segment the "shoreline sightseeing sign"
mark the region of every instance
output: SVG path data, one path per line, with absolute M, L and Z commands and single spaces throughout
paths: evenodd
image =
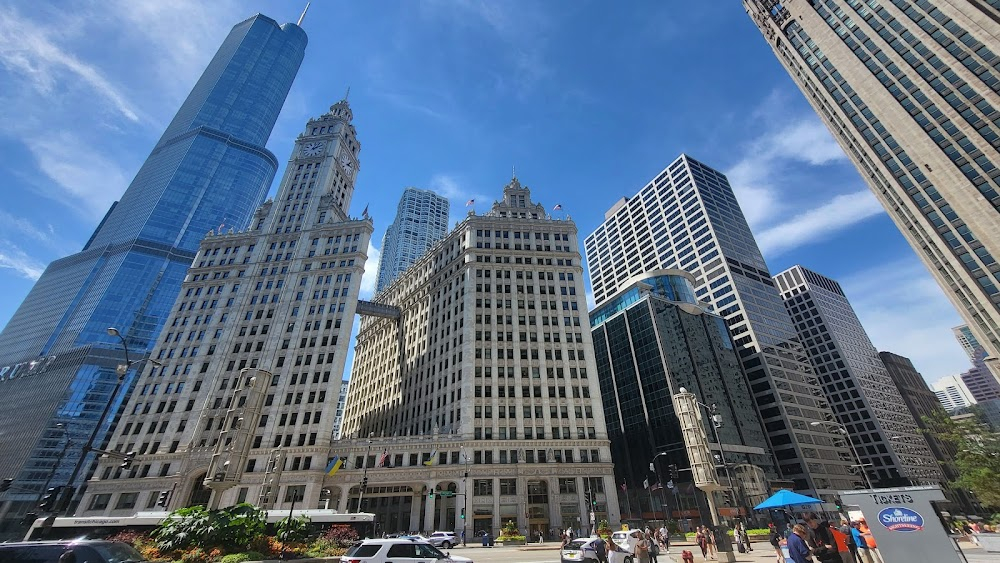
M 875 540 L 884 563 L 947 563 L 964 561 L 957 544 L 947 533 L 931 502 L 947 500 L 939 487 L 932 486 L 840 491 L 840 498 L 849 507 L 852 518 L 856 518 L 859 511 L 865 520 Z
M 904 507 L 889 507 L 880 511 L 878 515 L 878 521 L 888 529 L 895 532 L 910 532 L 923 530 L 924 526 L 924 521 L 922 516 L 917 512 L 911 509 Z

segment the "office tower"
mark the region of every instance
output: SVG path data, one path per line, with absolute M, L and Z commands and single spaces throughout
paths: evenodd
M 797 264 L 773 277 L 791 317 L 838 422 L 846 429 L 862 464 L 871 465 L 866 470 L 873 485 L 887 487 L 914 484 L 943 483 L 943 476 L 916 422 L 910 414 L 898 389 L 894 384 L 838 282 Z
M 201 240 L 209 230 L 243 229 L 265 196 L 277 168 L 277 159 L 264 147 L 301 62 L 307 42 L 306 33 L 295 24 L 280 24 L 260 14 L 235 25 L 119 201 L 113 205 L 81 251 L 50 264 L 0 335 L 0 363 L 6 404 L 26 406 L 0 411 L 0 424 L 9 432 L 0 443 L 0 474 L 16 478 L 19 489 L 41 489 L 55 460 L 60 458 L 51 482 L 64 485 L 80 453 L 116 383 L 115 366 L 125 361 L 119 337 L 108 334 L 108 327 L 118 328 L 134 360 L 145 356 L 165 322 Z M 134 383 L 135 370 L 128 371 L 121 395 L 113 401 L 116 408 Z M 33 506 L 36 494 L 8 494 L 8 498 Z M 60 459 L 64 431 L 74 443 Z M 97 445 L 103 444 L 107 424 L 99 431 Z
M 792 78 L 830 130 L 913 249 L 918 254 L 989 355 L 991 370 L 1000 378 L 995 360 L 1000 357 L 1000 294 L 996 256 L 1000 256 L 1000 168 L 1000 122 L 996 121 L 1000 75 L 995 59 L 1000 49 L 1000 10 L 995 2 L 956 2 L 936 0 L 825 0 L 821 2 L 777 2 L 773 0 L 743 0 L 744 7 Z
M 960 504 L 964 510 L 972 511 L 973 507 L 967 494 L 960 488 L 951 488 L 950 483 L 956 480 L 959 474 L 954 462 L 956 451 L 953 446 L 940 440 L 934 432 L 929 432 L 928 419 L 947 416 L 936 396 L 931 390 L 927 383 L 908 358 L 889 352 L 879 352 L 879 357 L 886 369 L 889 376 L 921 431 L 946 479 L 943 484 L 948 498 Z
M 120 470 L 121 459 L 102 460 L 81 504 L 78 514 L 123 515 L 153 508 L 161 491 L 172 491 L 168 509 L 201 503 L 222 507 L 246 500 L 271 509 L 296 497 L 302 507 L 317 507 L 333 435 L 332 430 L 372 225 L 371 218 L 352 219 L 347 215 L 354 189 L 360 149 L 347 100 L 341 100 L 322 116 L 310 120 L 297 138 L 275 198 L 259 207 L 248 230 L 209 235 L 203 240 L 162 333 L 150 356 L 162 365 L 147 365 L 114 431 L 109 449 L 137 453 L 130 470 Z
M 986 367 L 982 358 L 975 358 L 972 367 L 968 370 L 962 373 L 959 377 L 975 402 L 980 403 L 1000 398 L 1000 382 L 995 379 Z
M 952 375 L 941 378 L 931 386 L 938 400 L 945 410 L 952 414 L 966 410 L 976 402 L 960 375 Z
M 343 418 L 349 387 L 349 381 L 344 379 L 341 383 L 339 397 L 334 417 L 332 434 L 335 439 L 340 439 L 341 435 L 341 429 Z
M 376 292 L 382 291 L 415 261 L 419 258 L 447 233 L 449 214 L 449 204 L 448 200 L 432 191 L 410 187 L 405 189 L 397 207 L 397 213 L 394 221 L 387 229 L 383 238 L 378 270 Z
M 377 297 L 380 316 L 362 319 L 357 341 L 349 395 L 338 453 L 353 461 L 349 470 L 341 470 L 329 484 L 341 510 L 371 510 L 388 531 L 399 530 L 489 530 L 494 534 L 509 520 L 536 538 L 540 531 L 548 538 L 552 529 L 591 528 L 591 515 L 616 525 L 619 518 L 612 467 L 586 313 L 585 289 L 575 223 L 549 217 L 516 178 L 503 188 L 503 196 L 485 215 L 470 214 Z M 427 496 L 434 490 L 469 494 L 465 496 Z M 381 466 L 373 452 L 389 456 Z
M 985 356 L 984 350 L 967 325 L 961 325 L 952 329 L 956 339 L 968 355 L 971 361 L 975 362 L 976 360 Z
M 694 394 L 702 404 L 709 445 L 721 467 L 719 481 L 729 488 L 725 498 L 717 499 L 716 506 L 743 509 L 746 516 L 769 494 L 768 481 L 776 476 L 766 439 L 734 346 L 724 320 L 695 298 L 692 274 L 679 270 L 654 270 L 636 277 L 589 314 L 602 400 L 615 467 L 616 483 L 626 485 L 619 495 L 619 505 L 632 521 L 641 521 L 643 512 L 653 513 L 650 519 L 673 518 L 673 512 L 697 505 L 699 498 L 690 487 L 690 473 L 679 471 L 691 468 L 672 398 L 682 388 Z M 650 493 L 642 488 L 643 481 L 660 482 L 660 493 Z M 679 492 L 669 491 L 670 465 L 676 465 L 678 480 L 672 484 Z M 654 474 L 649 471 L 649 464 L 657 457 Z M 711 521 L 703 511 L 702 522 Z M 717 414 L 718 424 L 711 422 Z
M 809 422 L 834 418 L 756 243 L 725 175 L 683 154 L 637 193 L 636 197 L 620 199 L 605 215 L 605 222 L 586 238 L 586 251 L 596 308 L 630 283 L 632 277 L 656 269 L 682 269 L 694 275 L 697 299 L 705 301 L 726 320 L 781 474 L 786 479 L 793 480 L 795 489 L 832 498 L 838 490 L 853 489 L 857 478 L 850 473 L 851 453 L 824 428 L 812 427 Z

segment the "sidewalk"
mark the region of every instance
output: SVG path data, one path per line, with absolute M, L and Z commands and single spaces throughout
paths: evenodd
M 776 552 L 769 542 L 756 542 L 751 545 L 754 551 L 746 553 L 735 553 L 737 563 L 776 563 Z M 702 563 L 706 561 L 714 562 L 718 559 L 703 559 L 697 544 L 686 542 L 677 542 L 671 544 L 668 554 L 661 553 L 658 557 L 658 563 L 681 563 L 681 552 L 686 549 L 695 554 L 694 563 Z M 983 549 L 968 542 L 960 542 L 959 546 L 969 563 L 997 563 L 999 559 L 996 554 L 988 553 Z

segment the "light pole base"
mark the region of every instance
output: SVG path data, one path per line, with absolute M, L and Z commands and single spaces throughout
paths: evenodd
M 727 552 L 721 552 L 717 551 L 717 560 L 720 562 L 731 563 L 735 563 L 736 559 L 735 553 L 731 551 Z

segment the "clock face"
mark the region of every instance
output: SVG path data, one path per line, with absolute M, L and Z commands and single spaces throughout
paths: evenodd
M 301 153 L 304 156 L 311 157 L 320 155 L 322 152 L 324 147 L 324 143 L 320 142 L 309 142 L 302 146 Z
M 353 161 L 349 155 L 345 152 L 342 152 L 339 160 L 341 165 L 348 171 L 353 170 L 353 165 L 354 167 Z

